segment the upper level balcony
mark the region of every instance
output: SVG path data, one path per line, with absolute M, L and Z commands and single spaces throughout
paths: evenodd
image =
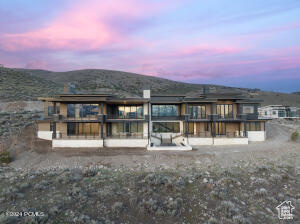
M 106 117 L 105 121 L 106 120 L 148 120 L 149 116 L 147 115 L 135 113 L 128 113 L 126 114 L 107 114 Z
M 193 121 L 209 120 L 210 118 L 209 114 L 188 114 L 187 117 L 188 115 L 188 120 Z

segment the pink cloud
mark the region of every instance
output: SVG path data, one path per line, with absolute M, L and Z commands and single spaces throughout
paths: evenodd
M 206 55 L 216 55 L 231 54 L 238 53 L 242 51 L 242 49 L 234 47 L 228 46 L 218 46 L 216 43 L 214 46 L 204 45 L 198 45 L 182 47 L 182 48 L 176 50 L 168 56 L 182 57 L 189 56 Z
M 131 21 L 140 19 L 145 17 L 145 11 L 149 14 L 154 13 L 166 5 L 152 4 L 148 4 L 142 1 L 135 0 L 121 1 L 117 1 L 113 0 L 109 1 L 95 1 L 97 0 L 85 1 L 80 0 L 76 4 L 54 20 L 49 22 L 46 26 L 39 29 L 28 32 L 15 34 L 5 34 L 0 37 L 0 47 L 5 50 L 10 51 L 15 51 L 33 49 L 69 50 L 93 50 L 98 49 L 121 40 L 125 37 L 118 32 L 118 29 L 114 27 L 110 24 L 110 20 L 116 18 L 123 19 L 129 22 Z

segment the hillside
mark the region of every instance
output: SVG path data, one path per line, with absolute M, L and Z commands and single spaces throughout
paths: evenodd
M 117 91 L 123 91 L 136 94 L 142 94 L 142 89 L 151 89 L 153 93 L 164 93 L 171 94 L 173 93 L 184 94 L 190 91 L 201 91 L 204 85 L 202 84 L 191 84 L 173 81 L 171 80 L 155 77 L 125 72 L 108 70 L 92 69 L 63 72 L 53 72 L 38 70 L 31 70 L 19 69 L 19 71 L 23 71 L 28 72 L 33 75 L 42 78 L 55 82 L 60 83 L 72 82 L 76 84 L 76 90 L 82 91 L 95 92 L 110 91 L 108 90 Z M 211 85 L 217 88 L 225 88 L 227 87 Z
M 32 75 L 29 73 L 6 68 L 0 68 L 0 101 L 4 101 L 27 100 L 35 100 L 39 96 L 53 96 L 58 92 L 62 90 L 63 85 L 55 83 L 49 80 Z
M 31 90 L 35 92 L 31 96 L 35 96 L 37 91 L 38 92 L 44 93 L 39 95 L 47 95 L 47 91 L 50 91 L 49 88 L 56 92 L 65 82 L 73 82 L 76 86 L 76 90 L 83 92 L 95 93 L 98 92 L 116 92 L 131 96 L 141 95 L 143 89 L 151 89 L 152 93 L 177 94 L 184 94 L 197 92 L 201 93 L 205 85 L 216 91 L 223 92 L 225 91 L 251 93 L 254 97 L 264 101 L 261 105 L 279 104 L 296 106 L 300 107 L 300 94 L 289 94 L 272 92 L 268 92 L 250 89 L 229 87 L 216 85 L 194 84 L 179 82 L 161 78 L 125 72 L 99 69 L 91 69 L 62 72 L 54 72 L 42 70 L 26 69 L 9 69 L 9 70 L 18 72 L 15 74 L 24 74 L 24 79 L 29 79 L 29 81 L 34 78 L 39 81 L 45 84 L 50 83 L 48 87 L 44 89 L 44 87 L 41 88 L 37 85 L 33 85 L 41 90 Z M 10 81 L 6 79 L 7 86 L 11 85 Z M 19 99 L 20 94 L 18 94 L 15 99 Z M 55 82 L 57 83 L 59 88 L 56 88 Z

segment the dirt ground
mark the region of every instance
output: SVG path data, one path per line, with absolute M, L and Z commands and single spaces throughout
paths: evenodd
M 15 160 L 9 165 L 14 168 L 29 169 L 66 168 L 80 167 L 103 166 L 117 167 L 124 166 L 130 168 L 142 167 L 146 169 L 153 170 L 159 167 L 179 169 L 178 168 L 186 166 L 209 166 L 213 164 L 218 164 L 225 167 L 232 166 L 234 161 L 248 161 L 262 163 L 266 160 L 283 160 L 286 154 L 291 154 L 296 157 L 300 157 L 300 142 L 295 143 L 290 140 L 290 135 L 298 126 L 287 125 L 273 121 L 266 124 L 267 138 L 266 142 L 258 142 L 247 145 L 215 146 L 204 146 L 194 147 L 192 151 L 185 152 L 171 151 L 148 151 L 143 148 L 127 148 L 79 149 L 66 148 L 53 150 L 49 141 L 35 139 L 35 141 L 32 146 L 32 136 L 34 132 L 31 130 L 26 130 L 27 134 L 20 136 L 19 140 L 14 143 L 10 150 L 14 152 Z

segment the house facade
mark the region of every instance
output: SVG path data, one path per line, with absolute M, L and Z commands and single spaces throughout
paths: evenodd
M 144 90 L 143 97 L 129 98 L 122 98 L 115 95 L 105 94 L 63 94 L 47 98 L 38 98 L 44 102 L 44 118 L 38 121 L 38 137 L 44 139 L 51 140 L 53 147 L 145 147 L 151 150 L 155 147 L 172 145 L 181 146 L 237 144 L 246 144 L 250 141 L 265 141 L 265 119 L 258 119 L 258 111 L 259 101 L 236 94 L 221 94 L 213 93 L 194 96 L 178 95 L 154 95 L 148 90 Z
M 287 118 L 299 118 L 298 109 L 295 107 L 279 105 L 267 105 L 269 106 L 260 107 L 258 108 L 259 118 L 268 119 Z

